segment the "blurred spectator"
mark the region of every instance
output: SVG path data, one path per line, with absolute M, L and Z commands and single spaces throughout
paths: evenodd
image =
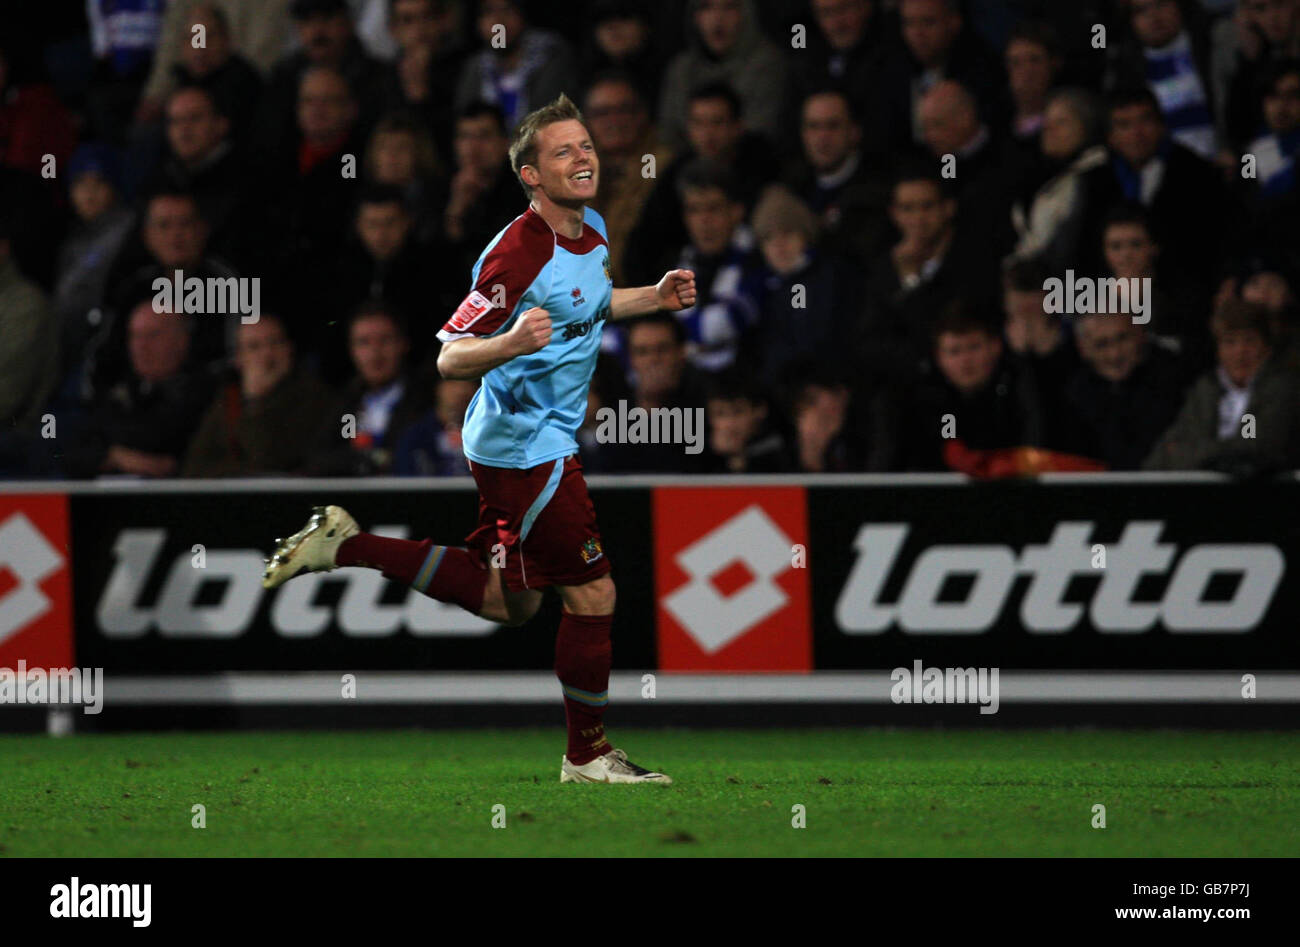
M 832 253 L 824 252 L 818 242 L 817 220 L 805 203 L 780 186 L 771 186 L 760 201 L 752 217 L 752 227 L 766 264 L 764 292 L 756 345 L 758 362 L 763 379 L 770 384 L 781 382 L 790 366 L 818 358 L 830 367 L 844 367 L 849 354 L 842 341 L 852 332 L 852 320 L 860 308 L 861 284 L 860 271 Z
M 239 325 L 234 358 L 236 376 L 221 386 L 198 427 L 184 460 L 182 475 L 188 477 L 223 477 L 297 473 L 304 466 L 309 445 L 302 432 L 318 430 L 327 420 L 330 394 L 316 378 L 295 365 L 294 348 L 282 319 L 272 314 L 262 314 L 257 322 Z
M 1048 178 L 1030 194 L 1023 194 L 1013 209 L 1013 222 L 1019 237 L 1014 253 L 1016 259 L 1038 257 L 1054 271 L 1062 271 L 1075 263 L 1085 242 L 1088 208 L 1085 182 L 1087 173 L 1103 166 L 1107 154 L 1101 143 L 1104 124 L 1099 104 L 1092 94 L 1082 89 L 1068 88 L 1056 91 L 1049 97 L 1041 140 L 1042 162 Z
M 86 353 L 85 348 L 100 318 L 89 316 L 102 302 L 111 265 L 135 225 L 135 215 L 121 199 L 119 162 L 116 153 L 106 145 L 86 144 L 76 150 L 67 168 L 70 203 L 75 215 L 72 228 L 59 250 L 53 306 L 62 341 L 61 378 L 78 368 Z M 79 397 L 81 378 L 73 382 L 74 397 Z
M 918 109 L 922 137 L 929 152 L 938 161 L 951 163 L 952 172 L 944 174 L 952 181 L 958 204 L 957 226 L 961 236 L 968 236 L 982 247 L 990 265 L 1004 256 L 1016 241 L 1010 216 L 1015 182 L 1020 173 L 1019 165 L 1026 162 L 993 135 L 988 125 L 981 122 L 975 97 L 958 82 L 945 80 L 935 84 L 921 99 Z
M 174 282 L 176 270 L 185 278 L 230 280 L 239 274 L 219 258 L 207 253 L 207 230 L 194 197 L 186 192 L 166 190 L 153 194 L 145 204 L 140 229 L 140 246 L 127 243 L 115 262 L 107 280 L 108 291 L 102 309 L 86 314 L 95 326 L 94 335 L 87 349 L 87 375 L 93 393 L 98 394 L 124 380 L 127 373 L 127 317 L 141 300 L 153 300 L 157 293 L 154 284 L 160 277 Z M 223 363 L 233 347 L 233 334 L 240 318 L 229 313 L 204 313 L 192 324 L 185 349 L 195 364 L 210 367 Z
M 1136 470 L 1177 415 L 1184 390 L 1183 371 L 1174 355 L 1155 343 L 1145 328 L 1124 314 L 1101 313 L 1078 316 L 1075 322 L 1075 334 L 1082 362 L 1064 383 L 1072 452 L 1102 461 L 1113 470 Z
M 412 218 L 416 239 L 428 243 L 440 233 L 441 221 L 437 205 L 445 180 L 443 165 L 428 130 L 408 113 L 392 113 L 380 120 L 372 131 L 365 155 L 365 177 L 371 183 L 398 188 Z
M 384 95 L 387 111 L 401 110 L 415 114 L 432 135 L 438 154 L 445 155 L 451 152 L 455 104 L 455 91 L 468 51 L 461 37 L 460 6 L 453 0 L 391 0 L 390 29 L 398 50 L 396 60 L 385 68 Z
M 251 130 L 263 86 L 262 78 L 257 71 L 235 48 L 228 17 L 220 5 L 211 2 L 173 3 L 172 8 L 185 10 L 181 18 L 183 34 L 164 39 L 154 70 L 136 113 L 136 121 L 150 121 L 161 116 L 166 102 L 172 98 L 177 88 L 184 86 L 197 86 L 210 94 L 217 110 L 230 119 L 232 136 L 242 142 Z M 158 68 L 164 61 L 171 74 Z M 165 24 L 163 37 L 170 37 Z M 169 8 L 168 19 L 173 15 Z
M 802 103 L 815 92 L 829 88 L 840 89 L 852 99 L 851 111 L 860 116 L 868 111 L 870 91 L 875 85 L 881 59 L 884 33 L 880 0 L 811 0 L 813 23 L 808 32 L 806 49 L 794 49 L 790 55 L 794 82 L 795 102 Z M 880 147 L 874 140 L 867 143 L 867 147 L 875 151 Z
M 687 359 L 687 342 L 684 327 L 669 313 L 660 313 L 631 322 L 626 328 L 630 387 L 629 408 L 641 408 L 648 412 L 658 409 L 680 409 L 684 414 L 704 407 L 703 381 Z M 596 445 L 602 467 L 611 472 L 632 472 L 663 473 L 680 472 L 690 458 L 684 457 L 681 444 L 606 443 Z M 618 413 L 617 397 L 624 394 L 615 384 L 606 383 L 601 386 L 602 406 Z
M 740 118 L 744 128 L 782 145 L 781 127 L 787 82 L 786 62 L 779 51 L 762 35 L 752 0 L 687 0 L 686 49 L 671 60 L 665 74 L 657 113 L 661 134 L 669 145 L 680 150 L 688 144 L 687 109 L 692 91 L 704 85 L 724 82 L 736 92 L 742 105 Z
M 1065 384 L 1079 366 L 1079 357 L 1071 335 L 1059 314 L 1046 312 L 1046 283 L 1052 274 L 1041 262 L 1034 260 L 1016 261 L 1004 271 L 1002 303 L 1004 315 L 1003 336 L 1008 358 L 1019 363 L 1035 379 L 1040 395 L 1046 430 L 1045 445 L 1057 450 L 1075 451 L 1075 437 L 1071 428 L 1072 418 L 1066 403 Z
M 248 83 L 242 66 L 228 68 L 218 39 L 216 46 L 209 38 L 207 52 L 194 47 L 193 24 L 203 23 L 210 37 L 213 21 L 221 19 L 226 27 L 226 44 L 234 61 L 248 63 L 258 75 L 258 95 L 264 87 L 261 82 L 284 52 L 286 38 L 291 31 L 290 0 L 175 0 L 166 5 L 161 36 L 148 80 L 136 114 L 137 121 L 150 122 L 160 117 L 163 104 L 181 77 L 191 84 L 213 83 L 218 89 L 237 90 Z M 232 106 L 242 123 L 244 116 L 238 112 L 241 103 Z M 219 15 L 209 19 L 211 9 Z M 255 107 L 256 100 L 245 104 Z
M 14 73 L 9 56 L 0 48 L 0 165 L 32 174 L 49 173 L 46 155 L 53 155 L 57 167 L 62 167 L 71 154 L 76 143 L 76 132 L 72 117 L 48 82 L 27 80 Z
M 1273 331 L 1267 311 L 1255 304 L 1229 299 L 1217 308 L 1211 321 L 1219 365 L 1197 381 L 1173 424 L 1148 457 L 1143 467 L 1156 470 L 1207 469 L 1247 476 L 1295 468 L 1300 461 L 1300 384 L 1295 376 L 1273 357 Z
M 479 0 L 476 23 L 478 35 L 485 47 L 470 57 L 462 68 L 455 93 L 455 104 L 459 113 L 479 101 L 491 102 L 501 110 L 507 129 L 512 131 L 529 112 L 567 92 L 577 93 L 576 70 L 570 47 L 558 33 L 529 25 L 521 0 Z
M 697 304 L 674 314 L 686 329 L 690 362 L 704 372 L 717 372 L 732 365 L 741 350 L 755 341 L 751 337 L 758 320 L 762 288 L 762 261 L 751 229 L 744 223 L 745 207 L 733 182 L 715 167 L 702 160 L 684 170 L 678 181 L 685 226 L 690 239 L 673 266 L 693 270 L 697 282 Z
M 686 113 L 689 149 L 675 159 L 667 169 L 659 168 L 659 177 L 639 220 L 630 234 L 623 256 L 626 279 L 633 285 L 655 282 L 662 276 L 662 265 L 668 248 L 679 246 L 688 239 L 683 220 L 679 179 L 685 169 L 703 159 L 720 169 L 732 183 L 747 212 L 751 209 L 763 187 L 780 177 L 780 165 L 771 148 L 758 134 L 746 131 L 741 120 L 741 103 L 735 91 L 722 82 L 699 87 L 691 93 Z
M 659 169 L 668 167 L 673 157 L 673 151 L 660 141 L 650 121 L 645 102 L 631 78 L 621 73 L 607 73 L 596 78 L 588 90 L 583 112 L 600 160 L 598 196 L 592 205 L 605 219 L 613 280 L 617 286 L 628 285 L 623 266 L 629 236 L 651 194 Z
M 892 232 L 887 211 L 889 200 L 887 174 L 881 161 L 866 154 L 862 148 L 862 130 L 848 97 L 840 91 L 818 91 L 803 101 L 800 123 L 802 155 L 786 175 L 787 185 L 818 216 L 828 252 L 839 254 L 864 267 L 887 247 Z
M 322 359 L 321 372 L 328 382 L 342 384 L 350 375 L 347 317 L 366 301 L 383 303 L 403 325 L 412 325 L 425 312 L 428 296 L 428 252 L 413 237 L 412 220 L 398 188 L 371 184 L 359 196 L 354 217 L 355 240 L 350 240 L 329 268 L 330 279 L 303 288 L 298 297 L 314 301 L 310 307 L 322 318 L 311 334 Z M 432 331 L 411 342 L 410 364 L 419 366 L 427 352 L 433 335 Z
M 1156 100 L 1149 91 L 1141 88 L 1114 92 L 1109 100 L 1109 160 L 1088 172 L 1084 184 L 1089 216 L 1084 226 L 1088 246 L 1100 246 L 1101 223 L 1113 205 L 1125 200 L 1139 203 L 1148 210 L 1153 238 L 1162 248 L 1161 267 L 1172 278 L 1209 286 L 1230 236 L 1225 187 L 1215 167 L 1167 136 Z
M 159 43 L 165 0 L 87 0 L 86 9 L 96 73 L 87 104 L 92 137 L 122 144 Z
M 1296 187 L 1300 159 L 1300 59 L 1281 61 L 1264 73 L 1261 88 L 1265 127 L 1263 133 L 1249 144 L 1246 153 L 1255 157 L 1255 178 L 1241 180 L 1243 203 L 1250 223 L 1249 230 L 1253 246 L 1289 253 L 1291 266 L 1300 265 L 1300 187 Z
M 327 418 L 308 463 L 308 473 L 325 476 L 366 476 L 392 473 L 396 449 L 407 429 L 421 418 L 430 405 L 430 396 L 407 365 L 409 345 L 406 329 L 387 307 L 372 303 L 364 305 L 349 322 L 350 353 L 356 374 Z
M 1198 18 L 1196 9 L 1190 0 L 1129 0 L 1129 35 L 1112 47 L 1107 83 L 1109 89 L 1145 86 L 1151 90 L 1174 140 L 1207 160 L 1214 160 L 1218 150 L 1214 120 L 1213 85 L 1210 80 L 1208 32 Z
M 1112 276 L 1129 281 L 1129 286 L 1147 286 L 1151 289 L 1144 301 L 1150 322 L 1147 328 L 1162 344 L 1179 354 L 1190 370 L 1197 374 L 1209 365 L 1210 355 L 1208 325 L 1208 309 L 1203 298 L 1184 282 L 1159 275 L 1157 264 L 1160 248 L 1153 238 L 1148 216 L 1140 205 L 1120 204 L 1107 217 L 1102 236 L 1103 253 L 1107 272 Z M 1149 283 L 1135 282 L 1148 279 Z
M 632 81 L 643 104 L 658 105 L 664 59 L 657 47 L 648 0 L 594 0 L 586 18 L 590 24 L 589 42 L 581 61 L 582 76 L 579 87 L 587 90 L 588 96 L 594 90 L 596 78 L 615 70 Z
M 404 432 L 397 446 L 393 473 L 402 476 L 469 476 L 469 471 L 463 449 L 461 433 L 467 408 L 478 389 L 478 383 L 451 379 L 442 379 L 437 382 L 434 407 Z
M 1242 283 L 1240 296 L 1244 301 L 1263 307 L 1269 314 L 1274 333 L 1276 351 L 1292 371 L 1300 371 L 1300 306 L 1291 282 L 1281 272 L 1262 268 L 1246 276 Z
M 195 317 L 156 311 L 149 302 L 141 302 L 128 315 L 129 375 L 111 387 L 96 404 L 82 431 L 66 440 L 66 468 L 75 476 L 91 477 L 101 474 L 126 474 L 144 477 L 169 477 L 176 474 L 190 439 L 208 405 L 212 390 L 212 377 L 206 370 L 189 368 L 189 345 Z
M 1267 83 L 1267 75 L 1279 62 L 1300 57 L 1300 4 L 1293 0 L 1237 0 L 1235 18 L 1222 22 L 1227 41 L 1215 51 L 1215 98 L 1219 127 L 1227 134 L 1226 144 L 1235 149 L 1244 147 L 1258 133 L 1265 120 L 1258 94 L 1260 88 Z
M 954 240 L 957 204 L 942 180 L 929 168 L 904 168 L 894 185 L 890 213 L 900 238 L 887 255 L 880 256 L 867 274 L 863 317 L 852 345 L 857 359 L 873 376 L 908 382 L 926 371 L 932 348 L 931 331 L 935 318 L 954 300 L 964 297 L 973 312 L 995 305 L 997 294 L 996 272 L 991 272 Z
M 630 397 L 621 363 L 612 355 L 602 352 L 598 357 L 589 390 L 584 420 L 576 435 L 584 470 L 591 473 L 612 473 L 611 455 L 620 445 L 607 443 L 600 431 L 603 409 L 607 407 L 616 412 L 620 401 L 626 402 Z M 676 344 L 680 352 L 680 363 L 685 366 L 684 335 L 679 324 L 670 315 L 665 324 L 678 340 Z M 662 320 L 663 313 L 649 318 Z
M 823 367 L 804 369 L 790 387 L 795 435 L 795 450 L 798 470 L 805 473 L 878 472 L 890 470 L 896 461 L 888 403 L 879 396 L 867 396 L 863 387 L 852 385 L 840 375 Z
M 250 256 L 245 251 L 245 234 L 252 230 L 248 170 L 230 137 L 231 123 L 212 94 L 200 87 L 182 86 L 169 96 L 165 111 L 167 151 L 162 165 L 149 190 L 169 189 L 186 191 L 194 196 L 208 231 L 208 246 L 213 252 L 233 261 L 247 262 Z
M 770 414 L 767 398 L 752 374 L 740 369 L 733 369 L 711 378 L 707 391 L 708 455 L 708 473 L 781 473 L 796 470 L 795 461 L 785 438 Z
M 339 251 L 347 234 L 356 182 L 343 174 L 344 161 L 354 161 L 363 153 L 358 124 L 358 106 L 343 75 L 327 67 L 312 67 L 303 72 L 297 111 L 297 141 L 280 152 L 265 177 L 262 198 L 274 237 L 263 234 L 264 252 L 259 254 L 272 262 L 272 274 L 294 288 L 318 278 L 323 268 Z M 276 300 L 276 307 L 292 306 L 292 300 Z
M 954 79 L 972 91 L 980 105 L 981 120 L 993 127 L 1002 127 L 1009 113 L 1005 77 L 999 60 L 964 23 L 961 0 L 900 0 L 899 9 L 902 42 L 889 43 L 882 63 L 880 80 L 873 89 L 868 124 L 889 153 L 901 153 L 922 140 L 918 109 L 921 97 L 939 80 Z
M 1038 391 L 1032 375 L 1012 359 L 1005 357 L 1000 333 L 983 319 L 967 314 L 958 306 L 951 306 L 933 323 L 933 358 L 937 373 L 904 393 L 905 405 L 901 418 L 900 437 L 904 469 L 920 471 L 956 470 L 953 446 L 969 451 L 992 451 L 1042 445 L 1045 436 L 1043 415 Z
M 367 55 L 357 38 L 345 0 L 293 0 L 290 7 L 298 49 L 280 58 L 272 71 L 257 121 L 256 137 L 272 156 L 286 147 L 287 131 L 294 128 L 297 113 L 297 127 L 310 142 L 312 137 L 302 125 L 304 101 L 313 101 L 322 94 L 315 87 L 309 100 L 304 94 L 309 73 L 335 75 L 346 85 L 346 97 L 352 104 L 351 125 L 361 116 L 373 115 L 379 107 L 383 82 L 383 67 Z
M 450 179 L 443 206 L 443 227 L 448 255 L 448 270 L 458 282 L 447 288 L 442 309 L 451 313 L 462 298 L 468 275 L 487 243 L 526 207 L 508 158 L 509 140 L 500 108 L 488 103 L 480 103 L 463 110 L 456 119 L 454 145 L 455 169 Z
M 1053 274 L 1037 260 L 1017 261 L 1006 270 L 1003 281 L 1003 306 L 1005 314 L 1004 339 L 1010 351 L 1040 366 L 1039 377 L 1060 379 L 1076 366 L 1078 360 L 1059 316 L 1046 311 L 1046 282 Z
M 1012 105 L 1010 133 L 1013 141 L 1032 152 L 1042 128 L 1048 95 L 1063 67 L 1058 37 L 1049 24 L 1041 21 L 1024 21 L 1013 30 L 1006 45 L 1004 56 Z
M 11 255 L 12 233 L 8 217 L 0 209 L 0 434 L 31 427 L 36 422 L 56 379 L 59 362 L 59 328 L 51 313 L 47 299 L 40 289 L 21 274 Z

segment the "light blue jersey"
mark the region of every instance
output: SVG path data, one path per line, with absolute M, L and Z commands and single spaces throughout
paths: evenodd
M 474 266 L 471 292 L 437 335 L 444 342 L 471 337 L 488 338 L 509 331 L 520 312 L 536 307 L 547 309 L 552 323 L 552 341 L 538 352 L 517 357 L 485 374 L 467 410 L 462 433 L 465 455 L 472 461 L 489 466 L 526 469 L 578 452 L 576 433 L 585 418 L 588 390 L 599 352 L 603 321 L 609 317 L 613 288 L 605 223 L 597 212 L 586 207 L 582 235 L 575 240 L 557 233 L 531 206 L 494 237 Z

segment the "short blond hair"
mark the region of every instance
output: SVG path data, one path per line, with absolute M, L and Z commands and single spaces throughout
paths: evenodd
M 519 124 L 509 149 L 510 164 L 530 201 L 533 191 L 522 179 L 521 170 L 524 165 L 535 165 L 538 159 L 537 134 L 544 127 L 561 121 L 576 120 L 585 125 L 585 120 L 578 106 L 562 92 L 555 100 L 531 112 Z

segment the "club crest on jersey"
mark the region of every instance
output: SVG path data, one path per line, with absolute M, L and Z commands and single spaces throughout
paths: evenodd
M 589 564 L 600 559 L 603 555 L 603 551 L 599 540 L 594 538 L 590 538 L 586 540 L 581 549 L 581 554 L 585 564 Z
M 448 324 L 453 331 L 464 332 L 493 307 L 492 302 L 480 292 L 476 290 L 464 299 L 451 318 Z
M 608 254 L 604 254 L 602 258 L 602 265 L 607 282 L 612 285 L 612 272 Z
M 570 295 L 573 300 L 572 305 L 576 307 L 586 302 L 581 290 L 579 287 L 575 287 L 571 290 Z

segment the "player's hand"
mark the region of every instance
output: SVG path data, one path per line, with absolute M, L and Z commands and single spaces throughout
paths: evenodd
M 530 354 L 539 351 L 551 341 L 552 325 L 548 311 L 538 306 L 522 312 L 509 332 L 512 339 L 516 355 Z
M 685 269 L 676 269 L 667 272 L 655 287 L 656 295 L 663 309 L 677 311 L 689 308 L 696 304 L 696 296 L 695 275 L 693 271 Z

